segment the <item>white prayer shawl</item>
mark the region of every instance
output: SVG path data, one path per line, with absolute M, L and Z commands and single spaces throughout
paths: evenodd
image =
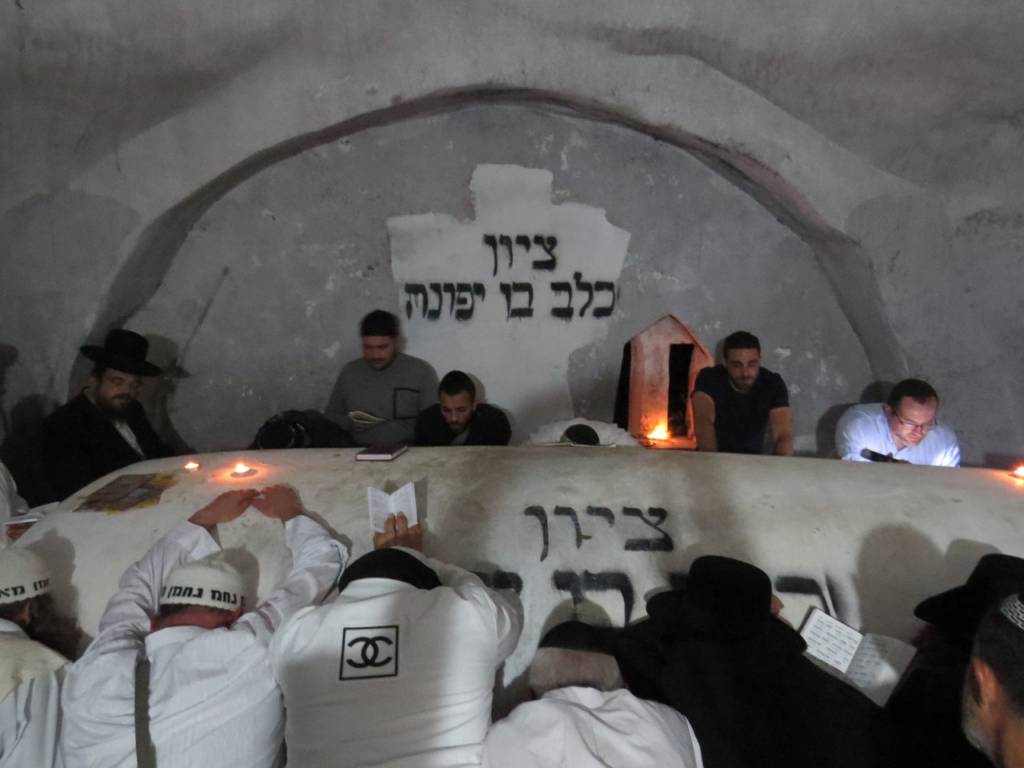
M 438 575 L 444 586 L 427 591 L 396 580 L 373 578 L 354 581 L 331 604 L 299 612 L 274 638 L 271 651 L 274 669 L 286 699 L 289 768 L 384 766 L 391 768 L 447 768 L 480 765 L 482 745 L 489 724 L 495 670 L 514 649 L 522 627 L 522 611 L 515 599 L 487 589 L 477 576 L 459 568 L 422 558 Z
M 17 624 L 0 619 L 0 768 L 50 768 L 61 765 L 58 759 L 58 735 L 60 724 L 60 688 L 67 660 L 42 644 L 28 638 Z
M 285 536 L 294 564 L 284 583 L 254 612 L 246 613 L 228 629 L 207 630 L 190 626 L 170 627 L 147 636 L 150 616 L 157 611 L 160 586 L 178 564 L 202 558 L 220 549 L 206 529 L 186 522 L 173 529 L 121 577 L 120 589 L 107 606 L 97 636 L 84 655 L 69 671 L 63 695 L 65 721 L 60 747 L 67 767 L 132 768 L 136 765 L 134 717 L 134 674 L 136 658 L 143 643 L 151 665 L 149 704 L 150 730 L 159 768 L 269 767 L 283 765 L 284 716 L 281 696 L 269 667 L 268 648 L 274 630 L 298 609 L 310 604 L 335 581 L 346 555 L 319 524 L 304 515 L 285 523 Z
M 583 687 L 568 687 L 551 691 L 539 700 L 521 704 L 506 718 L 493 725 L 485 741 L 484 768 L 703 768 L 701 752 L 694 732 L 686 719 L 671 707 L 637 698 L 626 689 L 605 692 Z

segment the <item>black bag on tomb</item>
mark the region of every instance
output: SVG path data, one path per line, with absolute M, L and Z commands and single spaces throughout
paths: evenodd
M 260 427 L 250 447 L 256 449 L 331 448 L 352 447 L 356 445 L 347 431 L 318 411 L 312 409 L 303 411 L 295 410 L 287 410 L 271 417 Z

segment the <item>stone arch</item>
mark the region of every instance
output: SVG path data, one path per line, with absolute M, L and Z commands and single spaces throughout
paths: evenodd
M 874 376 L 879 379 L 899 378 L 907 369 L 904 352 L 888 320 L 870 260 L 859 242 L 833 226 L 800 189 L 780 172 L 742 150 L 703 138 L 675 124 L 656 124 L 638 118 L 612 100 L 587 99 L 575 95 L 534 88 L 507 88 L 482 85 L 437 92 L 365 112 L 320 129 L 303 133 L 260 150 L 214 177 L 159 215 L 141 230 L 128 250 L 92 326 L 92 337 L 99 337 L 110 328 L 125 322 L 155 293 L 192 228 L 218 199 L 259 172 L 312 148 L 369 129 L 419 117 L 482 104 L 521 104 L 539 106 L 579 118 L 616 124 L 640 132 L 689 153 L 719 175 L 747 193 L 811 248 L 840 308 L 863 347 Z

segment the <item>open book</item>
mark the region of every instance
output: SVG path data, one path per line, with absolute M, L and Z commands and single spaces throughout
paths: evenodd
M 362 426 L 372 426 L 378 424 L 383 423 L 387 420 L 377 416 L 368 412 L 358 410 L 354 410 L 347 413 L 350 420 Z
M 861 633 L 814 606 L 809 612 L 800 632 L 807 645 L 807 654 L 827 671 L 839 677 L 860 690 L 879 706 L 883 707 L 917 650 L 909 644 L 897 639 L 880 635 Z
M 376 488 L 368 487 L 367 492 L 370 524 L 372 531 L 384 533 L 386 520 L 391 515 L 402 513 L 406 516 L 410 527 L 418 523 L 417 507 L 414 484 L 410 481 L 391 494 Z

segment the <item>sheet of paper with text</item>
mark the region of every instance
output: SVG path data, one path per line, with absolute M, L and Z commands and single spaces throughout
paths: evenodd
M 807 653 L 845 674 L 864 635 L 815 607 L 800 631 L 807 645 Z

